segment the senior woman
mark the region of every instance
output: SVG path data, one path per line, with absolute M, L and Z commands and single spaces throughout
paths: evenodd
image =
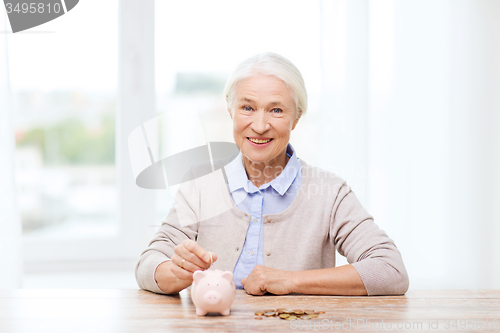
M 298 158 L 297 153 L 289 142 L 290 135 L 307 109 L 307 95 L 303 79 L 298 69 L 287 59 L 274 53 L 262 53 L 247 59 L 234 70 L 225 87 L 228 110 L 233 123 L 233 135 L 240 152 L 225 168 L 228 185 L 216 186 L 215 178 L 202 177 L 180 189 L 176 197 L 176 203 L 142 255 L 136 267 L 136 277 L 140 288 L 158 293 L 175 293 L 191 285 L 194 271 L 214 268 L 233 271 L 236 288 L 244 288 L 248 294 L 259 295 L 266 293 L 279 294 L 373 295 L 404 294 L 408 288 L 408 278 L 400 253 L 393 242 L 373 221 L 344 180 L 334 174 L 311 166 Z M 203 222 L 204 212 L 212 207 L 214 196 L 221 204 L 230 203 L 227 211 Z M 347 257 L 348 265 L 335 267 L 335 250 Z M 179 208 L 187 212 L 188 225 L 179 222 Z

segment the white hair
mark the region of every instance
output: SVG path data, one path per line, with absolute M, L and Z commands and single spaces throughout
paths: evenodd
M 264 52 L 248 58 L 237 66 L 227 81 L 224 90 L 224 94 L 230 108 L 232 108 L 232 101 L 235 91 L 235 89 L 239 82 L 258 73 L 266 75 L 271 75 L 283 81 L 293 93 L 296 106 L 297 118 L 307 112 L 307 93 L 302 75 L 295 65 L 290 61 L 281 55 L 271 52 Z

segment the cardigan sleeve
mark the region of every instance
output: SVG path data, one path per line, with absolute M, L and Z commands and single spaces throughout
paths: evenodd
M 348 186 L 344 184 L 339 190 L 332 217 L 331 230 L 337 250 L 340 254 L 346 257 L 348 261 L 358 272 L 366 288 L 368 295 L 391 295 L 404 294 L 409 288 L 409 279 L 400 253 L 392 239 L 374 223 L 373 218 L 369 215 Z
M 149 244 L 148 248 L 141 254 L 139 261 L 136 266 L 135 273 L 137 283 L 141 289 L 148 290 L 157 293 L 165 294 L 158 286 L 154 277 L 156 269 L 161 263 L 170 260 L 175 253 L 173 248 L 186 239 L 191 239 L 196 240 L 198 229 L 198 219 L 196 210 L 199 205 L 199 197 L 196 190 L 195 181 L 190 181 L 181 185 L 175 197 L 174 203 L 167 216 L 162 223 L 161 227 L 157 230 Z

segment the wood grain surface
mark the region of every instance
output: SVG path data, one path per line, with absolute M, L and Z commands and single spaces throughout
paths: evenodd
M 174 296 L 160 295 L 140 290 L 20 290 L 0 290 L 0 332 L 148 332 L 198 332 L 202 331 L 225 332 L 255 331 L 262 332 L 301 331 L 404 331 L 408 330 L 425 332 L 432 331 L 464 332 L 469 331 L 500 332 L 500 290 L 410 290 L 405 296 L 355 297 L 295 295 L 277 296 L 272 295 L 251 296 L 238 289 L 229 317 L 215 315 L 197 317 L 187 289 Z M 326 312 L 313 320 L 286 321 L 275 317 L 267 317 L 256 321 L 254 311 L 277 308 L 298 309 L 310 309 Z

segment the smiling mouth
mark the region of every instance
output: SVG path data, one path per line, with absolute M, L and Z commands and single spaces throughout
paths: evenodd
M 247 139 L 254 143 L 259 144 L 264 144 L 269 142 L 273 140 L 272 138 L 270 139 L 264 139 L 264 140 L 253 138 L 247 137 Z

